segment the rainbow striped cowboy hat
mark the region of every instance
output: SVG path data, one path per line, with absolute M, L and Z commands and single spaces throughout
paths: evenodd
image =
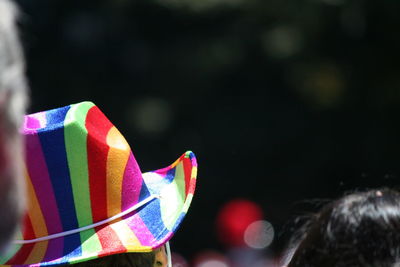
M 26 116 L 23 132 L 26 138 L 26 179 L 28 199 L 28 210 L 21 230 L 8 253 L 0 259 L 0 264 L 13 265 L 42 266 L 75 263 L 113 254 L 128 252 L 147 252 L 166 244 L 181 223 L 189 207 L 195 190 L 197 166 L 194 154 L 189 151 L 168 167 L 154 171 L 142 173 L 126 140 L 100 110 L 92 102 L 83 102 Z

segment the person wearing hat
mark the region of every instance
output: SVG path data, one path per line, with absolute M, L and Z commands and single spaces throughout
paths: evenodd
M 23 148 L 22 137 L 19 131 L 22 124 L 27 104 L 27 88 L 25 76 L 25 63 L 16 25 L 17 8 L 12 2 L 5 0 L 0 0 L 0 214 L 2 219 L 0 221 L 0 254 L 4 253 L 19 223 L 25 207 L 23 188 Z
M 143 174 L 127 141 L 96 105 L 90 102 L 84 102 L 25 116 L 23 133 L 26 141 L 26 181 L 28 204 L 28 210 L 21 230 L 8 253 L 0 259 L 0 264 L 24 266 L 47 266 L 78 263 L 119 254 L 132 253 L 137 255 L 155 252 L 157 257 L 164 255 L 164 249 L 169 250 L 168 242 L 181 224 L 188 210 L 195 190 L 197 170 L 196 158 L 192 152 L 186 152 L 168 167 L 144 173 Z M 171 266 L 170 256 L 167 265 Z

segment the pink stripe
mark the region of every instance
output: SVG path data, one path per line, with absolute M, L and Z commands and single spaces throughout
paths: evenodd
M 127 224 L 132 230 L 136 235 L 142 246 L 150 246 L 154 245 L 154 237 L 138 214 L 134 214 L 136 215 L 129 217 L 131 218 L 125 218 L 125 220 Z
M 131 151 L 124 174 L 122 188 L 122 202 L 121 207 L 123 211 L 131 207 L 138 202 L 143 181 L 141 172 L 133 155 Z
M 27 156 L 26 160 L 28 169 L 34 189 L 44 216 L 48 232 L 48 234 L 54 234 L 62 231 L 62 227 L 50 178 L 47 169 L 47 167 L 38 135 L 32 131 L 31 133 L 26 135 L 27 140 L 26 142 Z
M 38 113 L 33 114 L 26 116 L 25 115 L 24 128 L 25 132 L 27 132 L 30 130 L 38 129 L 43 128 L 46 126 L 47 122 L 46 117 L 46 113 L 44 112 L 40 112 Z

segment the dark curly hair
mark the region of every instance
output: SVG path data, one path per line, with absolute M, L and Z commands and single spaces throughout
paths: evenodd
M 384 188 L 377 190 L 371 190 L 349 194 L 324 206 L 320 212 L 312 217 L 305 225 L 298 236 L 301 236 L 288 267 L 379 267 L 391 267 L 400 266 L 400 193 L 394 190 Z

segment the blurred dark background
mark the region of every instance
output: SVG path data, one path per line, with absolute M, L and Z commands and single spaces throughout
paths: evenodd
M 276 0 L 51 0 L 18 0 L 22 13 L 20 24 L 27 60 L 27 72 L 31 89 L 30 113 L 88 100 L 94 101 L 127 138 L 143 171 L 154 170 L 168 165 L 188 149 L 193 150 L 197 156 L 199 165 L 197 192 L 188 215 L 172 244 L 174 249 L 189 258 L 205 249 L 224 250 L 215 230 L 215 219 L 222 205 L 231 199 L 244 198 L 261 204 L 267 221 L 275 228 L 275 239 L 269 249 L 279 253 L 290 235 L 293 218 L 315 210 L 314 202 L 339 197 L 343 192 L 381 186 L 395 186 L 399 185 L 400 137 L 399 117 L 400 113 L 400 16 L 400 2 L 392 0 L 371 1 L 363 0 L 306 0 L 302 1 Z

